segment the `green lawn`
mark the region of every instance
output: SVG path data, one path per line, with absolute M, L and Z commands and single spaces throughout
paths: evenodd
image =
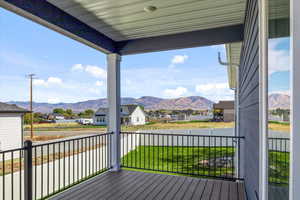
M 232 160 L 228 161 L 228 164 L 223 165 L 222 167 L 213 162 L 213 164 L 208 165 L 208 160 L 215 158 L 219 158 L 234 157 L 234 149 L 230 147 L 227 148 L 223 147 L 210 147 L 212 148 L 204 147 L 169 147 L 147 146 L 140 146 L 135 150 L 130 152 L 122 158 L 122 166 L 129 167 L 152 170 L 155 170 L 167 172 L 175 172 L 181 174 L 187 174 L 193 176 L 210 176 L 227 177 L 229 178 L 233 176 L 234 170 Z
M 220 167 L 215 165 L 215 162 L 212 162 L 212 165 L 208 166 L 206 161 L 215 158 L 228 158 L 234 156 L 234 148 L 230 147 L 179 147 L 169 147 L 147 146 L 140 146 L 135 150 L 131 151 L 122 158 L 122 166 L 130 168 L 135 168 L 143 171 L 150 170 L 158 171 L 169 174 L 173 172 L 176 174 L 183 174 L 191 176 L 200 177 L 210 176 L 215 177 L 225 177 L 229 178 L 233 177 L 234 169 L 231 162 L 231 166 L 227 166 Z M 288 183 L 289 161 L 288 163 L 289 154 L 282 152 L 270 152 L 269 157 L 270 166 L 269 171 L 270 175 L 269 182 L 284 185 Z
M 289 153 L 287 152 L 280 152 L 270 151 L 269 154 L 269 182 L 273 183 L 282 184 L 288 184 L 289 180 Z

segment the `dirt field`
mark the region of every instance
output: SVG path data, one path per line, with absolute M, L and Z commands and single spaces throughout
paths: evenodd
M 81 125 L 76 123 L 58 124 L 52 124 L 34 124 L 34 128 L 35 136 L 32 141 L 44 141 L 62 138 L 79 135 L 91 134 L 95 134 L 107 131 L 105 126 Z M 153 123 L 149 123 L 145 125 L 133 126 L 122 126 L 121 129 L 123 131 L 151 130 L 171 129 L 176 130 L 184 129 L 186 130 L 191 129 L 214 128 L 212 129 L 225 128 L 234 128 L 234 122 L 205 122 L 193 121 L 191 122 L 179 122 L 159 123 L 161 122 Z M 275 131 L 285 132 L 289 132 L 289 124 L 285 123 L 280 123 L 271 122 L 269 125 L 270 130 Z M 25 135 L 26 139 L 29 139 L 29 126 L 25 125 Z

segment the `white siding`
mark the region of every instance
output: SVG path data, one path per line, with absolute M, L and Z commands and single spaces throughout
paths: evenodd
M 22 115 L 20 114 L 0 114 L 0 150 L 2 151 L 10 149 L 19 148 L 22 146 Z
M 131 115 L 131 124 L 134 125 L 144 125 L 146 122 L 146 118 L 144 113 L 140 107 L 137 107 Z

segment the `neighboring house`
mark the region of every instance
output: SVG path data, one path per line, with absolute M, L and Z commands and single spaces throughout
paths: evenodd
M 275 115 L 269 112 L 268 119 L 269 117 L 269 121 L 274 121 L 285 122 L 289 122 L 290 120 L 290 115 L 286 113 L 285 113 L 281 115 Z
M 235 118 L 234 113 L 234 101 L 219 101 L 219 103 L 213 104 L 214 115 L 213 119 L 216 121 L 220 121 L 229 122 L 234 121 Z
M 15 105 L 6 104 L 4 103 L 0 103 L 0 151 L 3 151 L 11 149 L 18 148 L 22 147 L 23 139 L 23 118 L 24 114 L 29 112 L 31 111 L 26 110 Z
M 183 121 L 187 120 L 187 115 L 183 113 L 179 113 L 181 114 L 173 114 L 171 115 L 171 119 L 175 121 Z
M 122 105 L 121 108 L 120 113 L 121 111 L 121 124 L 130 125 L 144 125 L 146 122 L 146 115 L 142 108 L 140 106 L 136 105 Z M 99 108 L 96 112 L 94 116 L 93 121 L 95 125 L 107 125 L 107 121 L 108 117 L 107 118 L 108 109 L 106 108 Z

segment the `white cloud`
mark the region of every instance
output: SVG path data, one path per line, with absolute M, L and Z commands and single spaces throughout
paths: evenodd
M 102 93 L 102 91 L 98 88 L 90 88 L 87 90 L 91 93 L 96 94 L 98 95 Z
M 107 74 L 106 70 L 98 66 L 92 65 L 88 65 L 76 64 L 72 66 L 71 71 L 79 71 L 83 72 L 83 71 L 89 74 L 94 77 L 104 79 L 106 79 L 107 75 Z
M 40 86 L 46 86 L 47 85 L 45 80 L 41 79 L 37 79 L 33 80 L 33 85 Z
M 87 67 L 86 65 L 85 71 L 91 75 L 97 78 L 100 78 L 105 79 L 107 74 L 106 70 L 105 70 L 101 68 L 96 66 L 92 66 L 88 65 Z
M 95 85 L 100 87 L 101 86 L 105 85 L 104 84 L 104 82 L 102 81 L 96 81 Z
M 230 100 L 234 98 L 233 94 L 235 93 L 230 89 L 229 88 L 228 83 L 210 83 L 208 84 L 202 84 L 196 85 L 195 89 L 196 93 L 209 99 L 214 101 L 225 100 Z
M 219 89 L 229 89 L 228 83 L 218 83 L 214 84 L 204 84 L 196 85 L 196 89 L 195 87 L 196 92 L 202 92 L 204 93 L 208 91 Z
M 277 49 L 278 45 L 284 40 L 276 38 L 278 39 L 273 39 L 269 41 L 269 52 L 268 50 L 269 57 L 268 61 L 269 67 L 269 74 L 275 73 L 276 72 L 289 71 L 290 67 L 289 50 L 287 49 Z
M 49 98 L 48 101 L 48 103 L 53 104 L 55 104 L 61 102 L 59 98 Z
M 171 61 L 171 65 L 170 63 L 169 68 L 174 68 L 177 64 L 181 64 L 185 63 L 185 62 L 188 58 L 188 56 L 186 55 L 177 55 L 173 56 L 173 57 Z
M 174 64 L 183 64 L 188 58 L 188 56 L 186 55 L 175 55 L 172 60 L 171 63 Z
M 40 86 L 49 87 L 47 86 L 54 85 L 61 85 L 63 82 L 60 78 L 56 77 L 50 77 L 46 80 L 41 79 L 37 79 L 33 80 L 33 85 Z
M 72 66 L 71 70 L 74 71 L 83 71 L 84 69 L 83 65 L 81 64 L 76 64 Z
M 54 77 L 49 77 L 47 81 L 49 85 L 50 84 L 62 84 L 62 80 L 60 78 Z
M 166 97 L 173 98 L 180 97 L 187 93 L 189 91 L 186 88 L 182 87 L 178 87 L 175 89 L 168 89 L 164 90 L 164 94 Z

